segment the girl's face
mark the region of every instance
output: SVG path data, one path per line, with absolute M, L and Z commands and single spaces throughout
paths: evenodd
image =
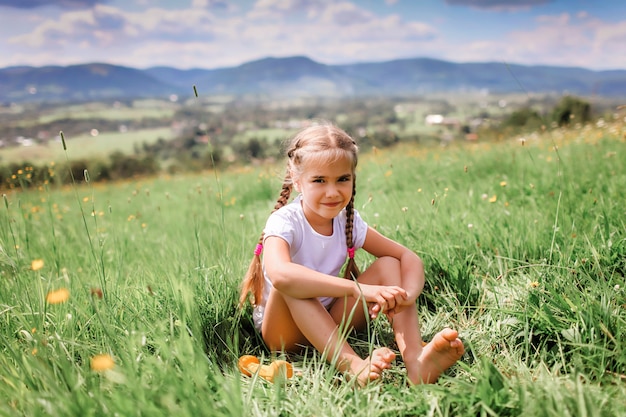
M 313 228 L 319 233 L 327 235 L 332 233 L 332 220 L 349 202 L 352 196 L 354 176 L 352 162 L 347 155 L 331 163 L 317 162 L 312 161 L 305 165 L 301 175 L 294 182 L 295 189 L 302 194 L 302 204 L 305 216 Z

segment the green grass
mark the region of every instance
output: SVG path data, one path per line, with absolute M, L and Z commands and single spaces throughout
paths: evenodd
M 29 118 L 22 121 L 21 125 L 38 124 L 42 124 L 64 119 L 92 119 L 119 120 L 123 121 L 130 120 L 138 120 L 146 118 L 171 118 L 174 114 L 179 105 L 168 101 L 154 100 L 134 100 L 131 104 L 97 102 L 75 105 L 59 106 L 44 112 L 37 118 Z
M 270 143 L 277 141 L 281 142 L 284 141 L 285 137 L 288 137 L 291 131 L 285 129 L 271 128 L 265 129 L 252 129 L 244 131 L 232 138 L 232 142 L 245 141 L 249 140 L 253 138 L 262 139 L 266 139 Z
M 135 146 L 140 146 L 144 143 L 154 143 L 160 138 L 167 140 L 175 138 L 175 134 L 168 126 L 160 128 L 152 128 L 126 132 L 103 132 L 94 137 L 89 132 L 79 136 L 66 138 L 72 150 L 71 155 L 72 160 L 83 158 L 87 159 L 107 157 L 112 153 L 118 151 L 128 154 L 132 154 Z M 45 145 L 39 144 L 27 147 L 22 146 L 0 149 L 0 161 L 18 162 L 23 161 L 51 161 L 58 162 L 66 160 L 66 155 L 61 144 L 53 141 Z
M 250 312 L 236 310 L 238 287 L 257 239 L 279 189 L 283 164 L 190 176 L 164 177 L 105 185 L 89 183 L 7 193 L 0 208 L 0 415 L 259 415 L 329 416 L 346 415 L 391 416 L 409 415 L 456 416 L 534 415 L 541 416 L 626 416 L 626 202 L 625 131 L 623 125 L 604 129 L 556 130 L 528 141 L 427 148 L 410 145 L 362 156 L 359 164 L 356 205 L 367 222 L 417 252 L 426 263 L 427 285 L 418 303 L 425 339 L 447 325 L 459 329 L 468 353 L 436 385 L 407 387 L 400 361 L 380 382 L 358 390 L 315 353 L 289 357 L 298 371 L 291 381 L 274 384 L 240 375 L 235 364 L 241 354 L 256 354 L 268 362 L 270 356 L 251 327 Z M 373 345 L 393 345 L 388 324 L 382 319 L 372 324 L 369 334 L 352 336 L 351 340 L 363 353 Z M 116 366 L 101 373 L 90 369 L 90 358 L 99 353 L 111 354 Z M 63 304 L 46 304 L 46 293 L 57 288 L 68 288 L 71 298 Z M 81 148 L 68 140 L 68 153 L 72 158 Z M 43 269 L 32 268 L 32 261 L 43 259 Z M 358 259 L 363 266 L 369 259 L 360 252 Z

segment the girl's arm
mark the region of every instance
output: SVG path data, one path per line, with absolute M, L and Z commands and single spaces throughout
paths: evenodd
M 280 237 L 270 236 L 265 239 L 263 253 L 265 269 L 275 288 L 279 291 L 295 298 L 310 298 L 326 296 L 337 297 L 350 296 L 354 294 L 356 285 L 352 281 L 338 279 L 292 262 L 290 256 L 288 243 Z
M 376 257 L 389 256 L 393 257 L 399 260 L 401 265 L 401 285 L 408 294 L 407 303 L 415 302 L 423 289 L 425 281 L 424 267 L 422 261 L 414 252 L 402 245 L 384 236 L 372 227 L 368 227 L 363 249 Z
M 292 297 L 302 299 L 326 296 L 331 297 L 342 297 L 347 296 L 357 298 L 363 296 L 367 302 L 375 302 L 382 303 L 392 300 L 404 299 L 407 291 L 399 287 L 391 286 L 378 286 L 361 284 L 358 286 L 354 281 L 331 276 L 292 262 L 290 256 L 288 243 L 280 237 L 270 236 L 265 239 L 263 252 L 265 269 L 275 289 Z

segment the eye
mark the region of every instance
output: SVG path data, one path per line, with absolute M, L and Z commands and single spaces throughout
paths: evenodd
M 324 179 L 320 178 L 315 178 L 311 181 L 314 183 L 323 183 L 325 182 Z
M 351 177 L 347 176 L 343 177 L 341 177 L 339 178 L 339 182 L 349 182 L 351 179 Z

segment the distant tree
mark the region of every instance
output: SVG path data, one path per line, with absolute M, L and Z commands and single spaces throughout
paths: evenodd
M 576 123 L 585 123 L 591 120 L 591 107 L 590 103 L 575 97 L 570 96 L 566 96 L 554 107 L 552 114 L 552 120 L 560 126 L 568 125 L 573 122 Z
M 157 160 L 151 156 L 147 156 L 140 158 L 132 156 L 129 156 L 117 150 L 110 155 L 110 164 L 107 173 L 112 179 L 124 179 L 142 175 L 151 175 L 157 173 L 160 168 Z
M 84 159 L 80 159 L 78 160 L 74 160 L 69 162 L 69 170 L 71 171 L 71 175 L 70 180 L 72 177 L 75 182 L 82 182 L 85 178 L 85 172 L 88 171 L 89 167 L 88 161 Z
M 526 107 L 515 111 L 508 116 L 502 123 L 504 127 L 521 128 L 538 128 L 543 124 L 543 120 L 540 114 L 536 111 L 528 107 Z
M 203 163 L 202 167 L 205 169 L 210 168 L 208 169 L 214 168 L 221 163 L 223 154 L 222 148 L 217 146 L 211 148 L 211 150 L 205 153 L 202 159 L 202 163 Z
M 365 136 L 360 138 L 359 146 L 363 149 L 369 149 L 373 147 L 380 148 L 384 148 L 392 146 L 398 143 L 400 140 L 399 136 L 394 132 L 388 129 L 380 128 L 380 129 L 368 131 Z
M 261 140 L 257 138 L 250 138 L 247 142 L 238 144 L 233 147 L 236 154 L 244 160 L 248 161 L 254 159 L 265 158 L 265 148 L 267 145 L 267 140 Z

